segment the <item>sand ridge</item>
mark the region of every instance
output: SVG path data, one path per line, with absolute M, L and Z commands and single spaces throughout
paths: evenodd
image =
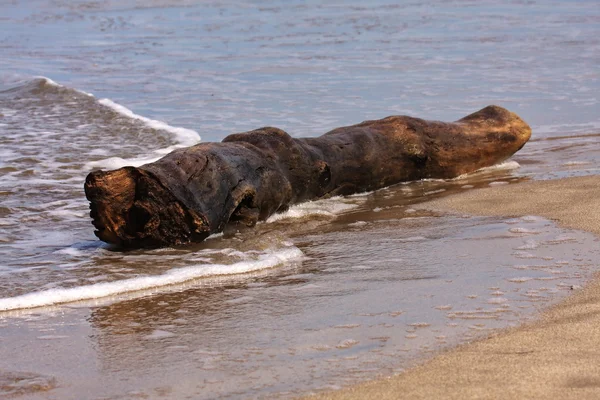
M 445 351 L 431 360 L 404 373 L 390 378 L 369 382 L 335 392 L 323 393 L 311 398 L 324 399 L 586 399 L 600 399 L 600 272 L 594 280 L 559 304 L 543 312 L 537 321 L 520 327 L 503 331 L 488 338 Z M 422 204 L 420 208 L 445 212 L 505 216 L 539 215 L 555 221 L 562 227 L 585 230 L 600 236 L 600 175 L 547 181 L 537 181 L 470 191 Z

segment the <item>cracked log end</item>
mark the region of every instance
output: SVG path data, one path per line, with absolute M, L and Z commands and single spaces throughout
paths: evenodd
M 201 241 L 209 235 L 209 227 L 204 217 L 185 207 L 150 173 L 133 167 L 126 167 L 113 171 L 94 171 L 88 175 L 84 187 L 86 196 L 90 203 L 90 213 L 97 237 L 106 242 L 124 247 L 155 247 Z

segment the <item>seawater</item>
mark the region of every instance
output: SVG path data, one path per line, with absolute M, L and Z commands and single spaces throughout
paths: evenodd
M 79 398 L 86 392 L 104 398 L 136 396 L 214 398 L 289 397 L 397 372 L 439 349 L 476 338 L 498 328 L 517 324 L 582 284 L 598 268 L 597 239 L 588 234 L 558 229 L 551 222 L 534 217 L 507 219 L 441 215 L 411 208 L 417 203 L 473 188 L 599 173 L 600 108 L 598 104 L 600 51 L 599 12 L 596 1 L 514 2 L 483 1 L 383 2 L 192 2 L 166 0 L 147 2 L 72 2 L 18 1 L 0 5 L 0 352 L 0 393 L 10 395 Z M 82 186 L 89 171 L 150 163 L 173 149 L 264 126 L 278 126 L 294 136 L 315 136 L 339 126 L 402 113 L 429 119 L 456 120 L 489 104 L 497 104 L 516 112 L 533 127 L 533 139 L 508 162 L 456 179 L 409 182 L 374 192 L 300 204 L 250 230 L 228 231 L 193 246 L 122 252 L 95 239 Z

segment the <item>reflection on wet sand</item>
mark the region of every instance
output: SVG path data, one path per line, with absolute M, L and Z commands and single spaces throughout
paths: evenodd
M 485 334 L 492 329 L 517 323 L 543 305 L 568 291 L 590 273 L 591 260 L 581 255 L 592 237 L 575 232 L 563 232 L 544 219 L 529 218 L 504 221 L 490 218 L 443 218 L 427 215 L 391 220 L 379 218 L 380 213 L 371 213 L 371 219 L 358 211 L 356 219 L 347 215 L 329 224 L 330 228 L 294 234 L 292 240 L 308 256 L 301 264 L 234 282 L 202 284 L 181 292 L 159 294 L 94 309 L 89 319 L 103 374 L 127 377 L 127 386 L 152 388 L 153 376 L 168 374 L 163 380 L 177 379 L 198 398 L 210 398 L 215 396 L 244 397 L 265 394 L 284 397 L 310 390 L 325 389 L 390 372 L 442 347 L 470 340 Z

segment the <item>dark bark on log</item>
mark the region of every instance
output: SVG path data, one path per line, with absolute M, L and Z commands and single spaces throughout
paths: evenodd
M 222 231 L 227 223 L 236 221 L 251 226 L 277 212 L 285 210 L 292 204 L 313 199 L 373 190 L 401 182 L 429 178 L 450 178 L 501 162 L 523 147 L 531 135 L 531 128 L 515 114 L 496 106 L 489 106 L 454 123 L 444 123 L 403 116 L 394 116 L 336 129 L 316 138 L 293 138 L 281 129 L 267 127 L 226 137 L 221 143 L 201 143 L 191 147 L 176 150 L 157 161 L 137 168 L 127 167 L 112 171 L 93 171 L 86 178 L 85 190 L 97 236 L 103 241 L 126 247 L 153 247 L 202 241 L 210 234 Z

